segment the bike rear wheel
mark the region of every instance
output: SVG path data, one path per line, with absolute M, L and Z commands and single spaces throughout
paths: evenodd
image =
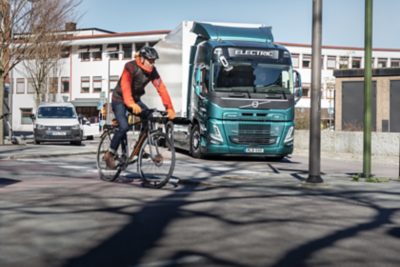
M 138 158 L 138 172 L 143 180 L 144 186 L 155 188 L 160 188 L 166 185 L 172 175 L 174 169 L 175 163 L 175 150 L 170 140 L 165 133 L 159 132 L 154 132 L 149 135 L 144 142 L 140 150 Z
M 107 168 L 106 162 L 104 159 L 104 155 L 108 150 L 110 147 L 111 140 L 114 134 L 115 130 L 116 129 L 112 129 L 106 131 L 102 134 L 98 148 L 97 155 L 97 165 L 99 176 L 102 180 L 108 181 L 111 182 L 117 179 L 122 169 L 121 162 L 121 158 L 123 154 L 122 152 L 121 145 L 120 147 L 115 155 L 115 159 L 116 169 L 111 169 Z

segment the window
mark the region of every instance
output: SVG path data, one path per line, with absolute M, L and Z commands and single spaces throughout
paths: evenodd
M 102 90 L 102 76 L 94 76 L 93 79 L 93 92 L 96 93 L 100 93 Z
M 327 69 L 335 69 L 336 67 L 336 56 L 328 56 L 327 61 Z
M 131 59 L 132 57 L 132 44 L 122 44 L 123 55 L 123 59 Z
M 145 43 L 135 43 L 135 50 L 138 51 L 144 46 L 145 46 Z
M 54 94 L 58 92 L 58 78 L 56 77 L 51 77 L 53 78 L 49 78 L 49 93 Z
M 119 76 L 110 76 L 110 90 L 112 90 L 116 87 L 119 80 Z
M 352 68 L 361 68 L 361 57 L 353 57 L 352 60 Z
M 302 95 L 307 98 L 310 97 L 310 86 L 308 85 L 303 85 L 302 91 Z
M 386 58 L 378 58 L 378 68 L 385 68 L 387 67 L 387 63 L 388 59 Z
M 24 125 L 28 125 L 32 124 L 31 113 L 32 115 L 32 109 L 30 108 L 22 108 L 20 109 L 21 115 L 21 124 Z
M 16 86 L 16 93 L 19 94 L 24 94 L 25 92 L 25 79 L 23 78 L 17 78 L 16 81 L 17 85 Z
M 113 60 L 118 60 L 119 56 L 118 52 L 119 50 L 119 44 L 110 44 L 106 46 L 108 47 L 107 48 L 106 50 L 109 54 L 110 59 Z
M 68 58 L 70 55 L 71 47 L 63 47 L 61 51 L 61 57 L 64 58 Z
M 94 46 L 91 46 L 89 50 L 92 54 L 92 58 L 97 61 L 102 60 L 102 45 L 98 45 Z
M 27 81 L 27 93 L 30 94 L 35 93 L 34 82 L 32 78 L 28 78 Z
M 302 66 L 304 68 L 311 68 L 311 55 L 303 55 Z
M 349 57 L 345 56 L 343 56 L 339 58 L 339 69 L 348 69 L 349 65 Z
M 292 54 L 292 63 L 294 68 L 299 68 L 299 54 Z
M 392 58 L 391 61 L 391 67 L 394 68 L 399 68 L 400 66 L 400 58 Z
M 81 93 L 89 93 L 90 91 L 90 77 L 86 76 L 82 77 L 81 78 Z
M 89 46 L 80 46 L 78 49 L 79 56 L 82 62 L 83 61 L 89 61 L 90 59 L 90 57 Z
M 69 77 L 61 77 L 61 93 L 69 93 L 70 87 L 69 89 L 70 85 L 70 82 Z

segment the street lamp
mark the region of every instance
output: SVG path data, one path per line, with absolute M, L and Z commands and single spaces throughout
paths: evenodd
M 108 78 L 107 97 L 107 111 L 106 120 L 106 124 L 110 124 L 110 103 L 111 105 L 110 96 L 110 90 L 111 92 L 110 83 L 110 63 L 111 55 L 119 54 L 123 54 L 123 51 L 109 51 L 104 53 L 107 57 L 108 55 L 108 69 L 107 74 Z

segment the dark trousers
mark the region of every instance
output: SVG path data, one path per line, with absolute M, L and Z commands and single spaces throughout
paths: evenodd
M 125 105 L 121 102 L 115 102 L 117 103 L 112 102 L 112 109 L 114 113 L 115 117 L 119 124 L 118 129 L 115 133 L 111 141 L 109 152 L 115 153 L 118 149 L 119 145 L 122 144 L 123 146 L 123 150 L 126 148 L 124 147 L 127 143 L 127 133 L 129 129 L 129 127 L 127 115 L 129 111 L 128 110 Z M 148 108 L 143 102 L 140 101 L 136 103 L 141 107 L 142 111 L 142 114 L 144 114 L 147 112 L 143 112 L 149 109 Z

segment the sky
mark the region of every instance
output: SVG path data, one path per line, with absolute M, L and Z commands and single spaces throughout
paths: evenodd
M 235 0 L 112 0 L 83 0 L 77 9 L 78 17 L 78 28 L 100 28 L 106 30 L 118 32 L 129 32 L 159 30 L 172 30 L 185 20 L 221 22 L 257 23 L 272 26 L 274 38 L 276 42 L 311 44 L 312 32 L 312 0 L 247 0 L 243 1 Z M 364 47 L 364 26 L 365 0 L 322 0 L 323 10 L 322 45 L 328 45 L 360 47 Z M 400 0 L 374 0 L 373 5 L 373 48 L 400 48 Z

